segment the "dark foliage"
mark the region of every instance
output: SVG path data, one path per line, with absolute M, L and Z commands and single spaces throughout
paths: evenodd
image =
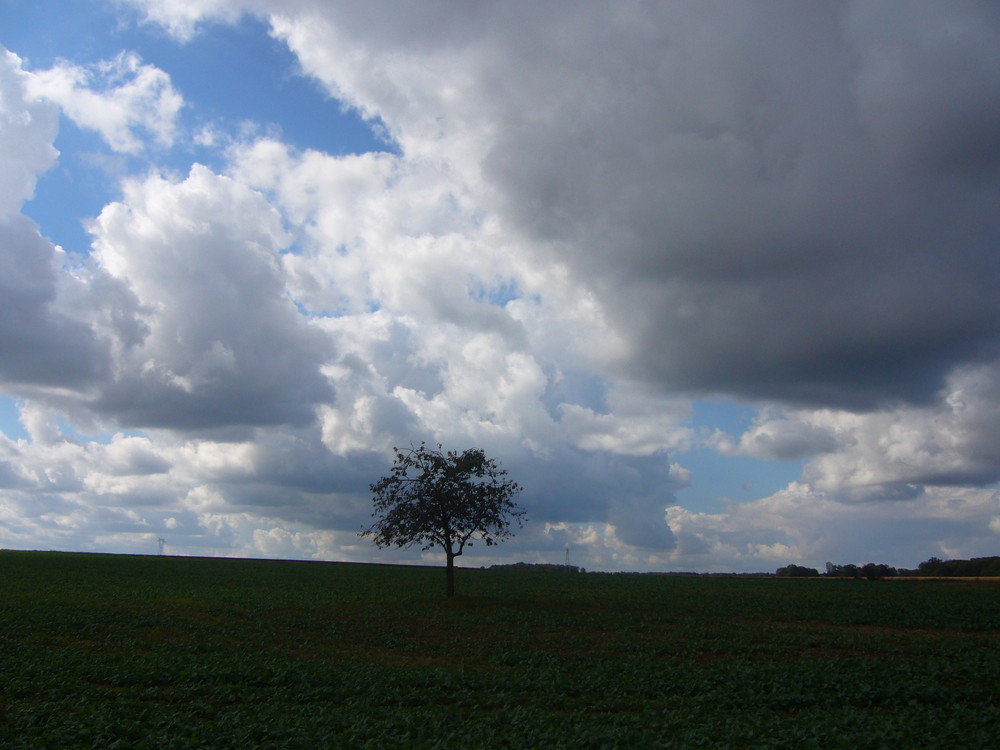
M 0 551 L 0 748 L 291 748 L 609 748 L 783 748 L 835 750 L 865 748 L 986 748 L 1000 747 L 1000 582 L 968 581 L 873 585 L 834 580 L 607 574 L 565 575 L 506 570 L 459 569 L 464 598 L 432 599 L 425 594 L 440 574 L 431 568 L 283 561 Z
M 932 557 L 918 565 L 916 569 L 897 568 L 885 564 L 867 563 L 861 566 L 853 564 L 838 565 L 827 562 L 826 567 L 826 575 L 830 577 L 876 580 L 893 577 L 968 577 L 973 578 L 1000 577 L 1000 557 L 995 556 L 963 560 L 942 560 L 936 557 Z
M 779 577 L 816 577 L 820 575 L 816 569 L 792 564 L 784 567 L 778 568 L 775 575 Z
M 371 536 L 379 547 L 420 545 L 424 550 L 441 547 L 446 554 L 446 595 L 454 595 L 454 559 L 478 539 L 491 546 L 511 537 L 511 520 L 523 527 L 524 511 L 512 501 L 522 488 L 507 478 L 507 473 L 495 459 L 487 458 L 483 449 L 471 448 L 460 453 L 429 448 L 422 442 L 419 447 L 402 450 L 394 448 L 395 460 L 390 474 L 371 485 L 376 523 L 359 533 L 363 536 Z
M 968 560 L 950 560 L 944 561 L 933 557 L 919 564 L 917 574 L 922 576 L 945 577 L 1000 577 L 1000 557 L 991 557 L 975 558 Z

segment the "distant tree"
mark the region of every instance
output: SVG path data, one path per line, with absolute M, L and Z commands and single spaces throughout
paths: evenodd
M 976 559 L 982 564 L 978 574 L 983 577 L 996 577 L 1000 576 L 1000 557 L 992 556 L 994 557 L 980 558 Z
M 917 569 L 921 576 L 937 576 L 942 575 L 944 563 L 940 558 L 932 557 L 927 560 L 920 563 Z
M 860 570 L 861 574 L 868 580 L 879 580 L 888 577 L 893 577 L 897 575 L 897 570 L 885 564 L 866 563 Z
M 899 571 L 895 568 L 885 564 L 868 563 L 860 567 L 854 564 L 838 565 L 828 564 L 827 575 L 832 577 L 853 578 L 857 579 L 864 578 L 871 580 L 878 580 L 887 577 L 891 577 L 899 575 Z
M 819 572 L 814 568 L 805 567 L 792 564 L 784 567 L 778 568 L 775 575 L 779 577 L 815 577 L 819 576 Z
M 828 569 L 827 575 L 834 577 L 859 578 L 862 576 L 861 570 L 857 565 L 851 564 L 844 565 L 831 565 Z
M 1000 576 L 1000 557 L 990 557 L 941 561 L 943 560 L 933 557 L 919 564 L 917 571 L 919 576 L 947 577 L 989 577 Z
M 395 458 L 391 473 L 370 486 L 373 497 L 375 523 L 358 534 L 371 537 L 378 547 L 396 546 L 403 548 L 420 543 L 424 551 L 436 546 L 442 548 L 446 557 L 446 596 L 454 596 L 454 560 L 478 538 L 489 547 L 511 537 L 511 520 L 523 527 L 524 511 L 512 501 L 522 488 L 507 478 L 507 473 L 495 459 L 487 458 L 483 449 L 472 448 L 460 453 L 429 448 L 422 442 L 419 447 L 402 450 L 394 448 Z

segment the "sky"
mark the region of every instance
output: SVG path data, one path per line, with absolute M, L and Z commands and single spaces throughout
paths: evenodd
M 128 553 L 169 554 L 438 564 L 444 555 L 419 549 L 379 550 L 356 533 L 370 522 L 370 484 L 389 471 L 393 446 L 482 447 L 520 484 L 529 523 L 502 547 L 467 549 L 462 565 L 570 561 L 589 570 L 735 572 L 870 561 L 911 568 L 928 557 L 965 558 L 1000 553 L 1000 5 L 977 2 L 812 0 L 557 2 L 257 0 L 0 0 L 0 547 Z

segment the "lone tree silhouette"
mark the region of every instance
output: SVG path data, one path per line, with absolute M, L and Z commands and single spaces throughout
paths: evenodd
M 359 532 L 359 536 L 370 536 L 380 548 L 395 546 L 403 548 L 420 543 L 423 551 L 439 545 L 446 556 L 446 596 L 454 596 L 454 559 L 478 538 L 490 547 L 512 536 L 511 521 L 522 527 L 524 511 L 511 500 L 522 488 L 510 479 L 495 459 L 487 458 L 483 449 L 471 448 L 460 453 L 429 448 L 422 442 L 419 447 L 402 450 L 394 448 L 395 458 L 391 473 L 370 486 L 373 497 L 375 524 Z

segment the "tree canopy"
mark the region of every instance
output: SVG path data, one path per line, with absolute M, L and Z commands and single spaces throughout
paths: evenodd
M 434 449 L 423 444 L 403 450 L 394 447 L 395 460 L 389 475 L 372 484 L 374 525 L 359 532 L 363 536 L 371 536 L 378 547 L 420 545 L 424 550 L 440 546 L 446 554 L 446 595 L 454 595 L 454 559 L 480 539 L 489 547 L 512 536 L 511 522 L 523 527 L 524 511 L 512 500 L 521 490 L 521 486 L 507 478 L 507 472 L 481 449 L 471 448 L 460 453 L 444 450 L 440 444 Z

